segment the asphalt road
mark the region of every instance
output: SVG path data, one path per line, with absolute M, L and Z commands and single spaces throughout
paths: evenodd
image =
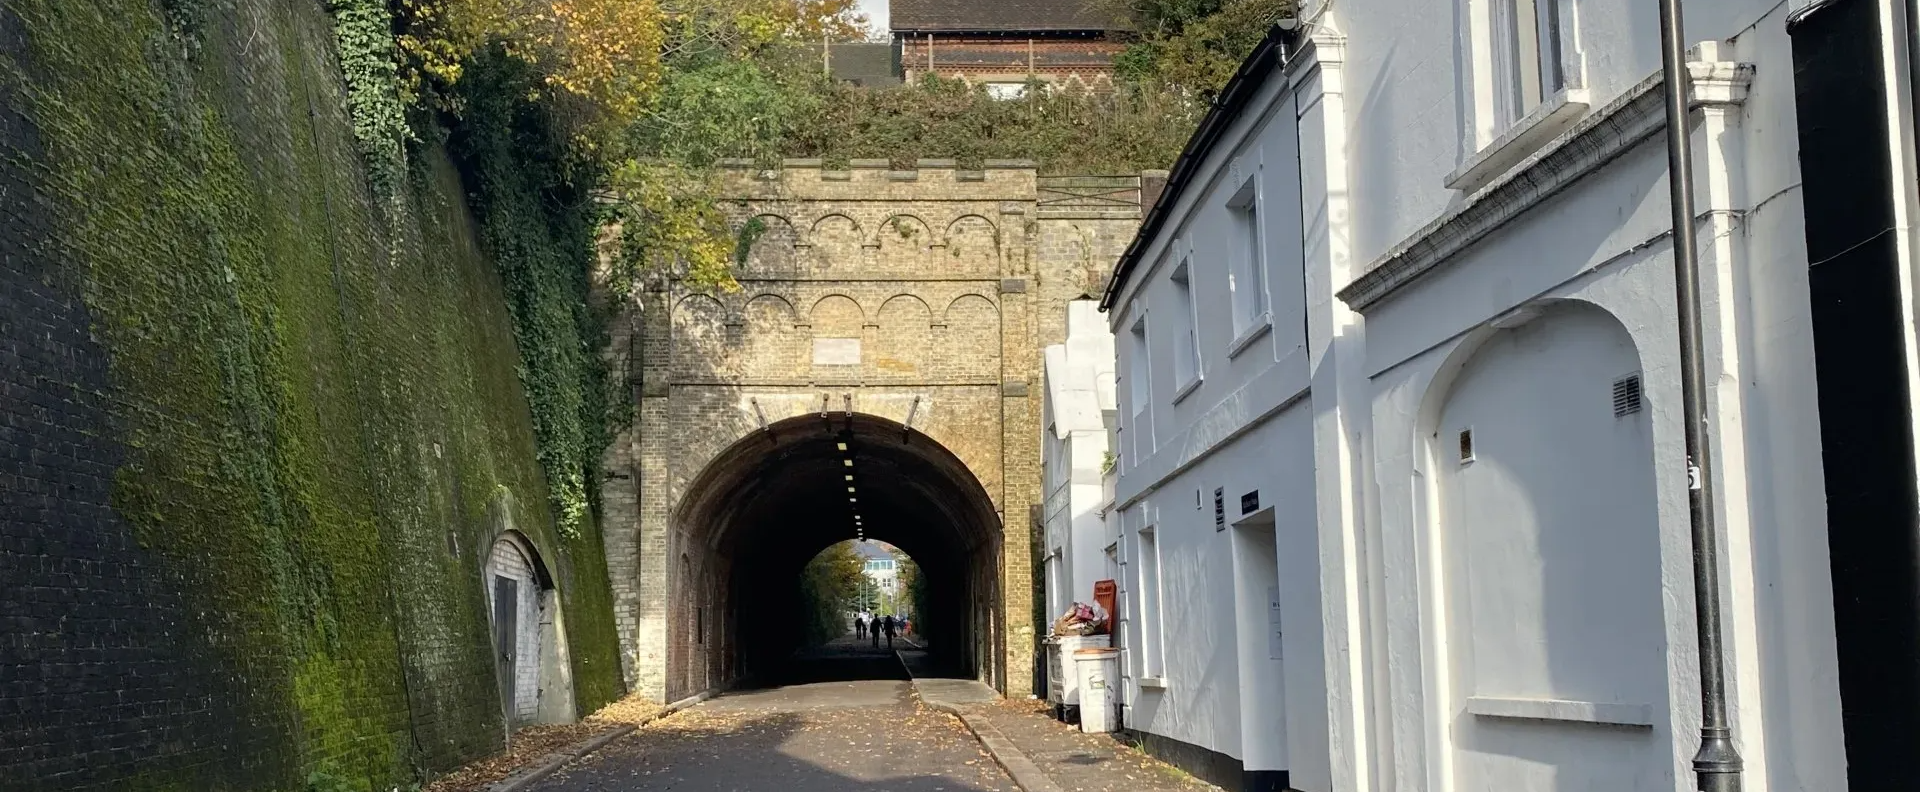
M 890 653 L 854 645 L 847 639 L 803 660 L 799 684 L 726 695 L 641 729 L 566 768 L 534 788 L 540 792 L 626 792 L 630 790 L 689 792 L 1013 792 L 1017 789 L 956 718 L 916 705 L 909 683 Z

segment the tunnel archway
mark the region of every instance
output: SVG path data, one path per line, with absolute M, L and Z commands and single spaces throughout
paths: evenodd
M 803 567 L 824 547 L 861 535 L 897 546 L 916 560 L 930 593 L 916 626 L 934 667 L 946 676 L 997 677 L 993 662 L 1000 639 L 1002 521 L 988 492 L 960 458 L 936 440 L 889 419 L 863 413 L 839 412 L 795 417 L 772 424 L 723 450 L 693 480 L 670 520 L 686 558 L 670 582 L 673 619 L 683 631 L 694 621 L 718 620 L 720 640 L 669 642 L 667 676 L 669 701 L 726 683 L 769 684 L 788 681 L 792 657 L 804 645 L 806 617 L 799 591 Z

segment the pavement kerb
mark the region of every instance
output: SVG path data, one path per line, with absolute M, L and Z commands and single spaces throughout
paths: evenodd
M 928 700 L 921 692 L 919 679 L 912 676 L 911 669 L 896 650 L 895 655 L 907 670 L 917 699 L 931 708 L 957 717 L 975 737 L 999 766 L 1006 771 L 1017 787 L 1026 792 L 1063 792 L 1065 791 L 1040 769 L 1029 756 L 984 719 L 970 714 L 960 707 L 948 703 Z
M 571 761 L 588 756 L 615 740 L 663 718 L 706 701 L 723 691 L 719 687 L 673 703 L 633 724 L 624 724 L 604 733 L 585 739 L 566 748 L 549 754 L 533 764 L 488 787 L 487 792 L 522 792 L 557 771 Z

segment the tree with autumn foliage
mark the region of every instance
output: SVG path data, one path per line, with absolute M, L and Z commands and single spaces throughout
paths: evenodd
M 807 607 L 808 622 L 804 627 L 808 643 L 817 645 L 845 634 L 849 629 L 848 614 L 853 611 L 867 578 L 863 571 L 865 562 L 855 549 L 852 541 L 844 541 L 828 547 L 813 558 L 804 569 L 801 576 L 800 593 Z

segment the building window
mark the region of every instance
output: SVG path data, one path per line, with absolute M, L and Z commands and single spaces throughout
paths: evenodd
M 1129 334 L 1127 380 L 1132 421 L 1128 425 L 1133 453 L 1132 459 L 1136 463 L 1151 452 L 1149 433 L 1145 428 L 1147 409 L 1150 399 L 1150 371 L 1146 317 L 1142 317 L 1132 324 Z
M 1162 678 L 1165 673 L 1162 622 L 1162 591 L 1160 575 L 1160 558 L 1153 529 L 1143 529 L 1138 533 L 1140 576 L 1139 616 L 1142 640 L 1141 654 L 1143 677 Z
M 1174 398 L 1176 402 L 1197 383 L 1201 375 L 1195 309 L 1191 285 L 1190 262 L 1184 258 L 1169 278 L 1173 286 L 1176 335 L 1174 340 L 1175 374 L 1178 389 Z
M 1488 0 L 1492 3 L 1494 102 L 1498 128 L 1503 131 L 1523 119 L 1549 97 L 1567 86 L 1561 59 L 1561 25 L 1557 0 Z
M 1265 262 L 1260 236 L 1259 207 L 1256 178 L 1249 178 L 1229 202 L 1228 206 L 1233 228 L 1233 266 L 1230 277 L 1235 334 L 1244 333 L 1253 327 L 1268 320 L 1268 299 L 1264 274 Z

